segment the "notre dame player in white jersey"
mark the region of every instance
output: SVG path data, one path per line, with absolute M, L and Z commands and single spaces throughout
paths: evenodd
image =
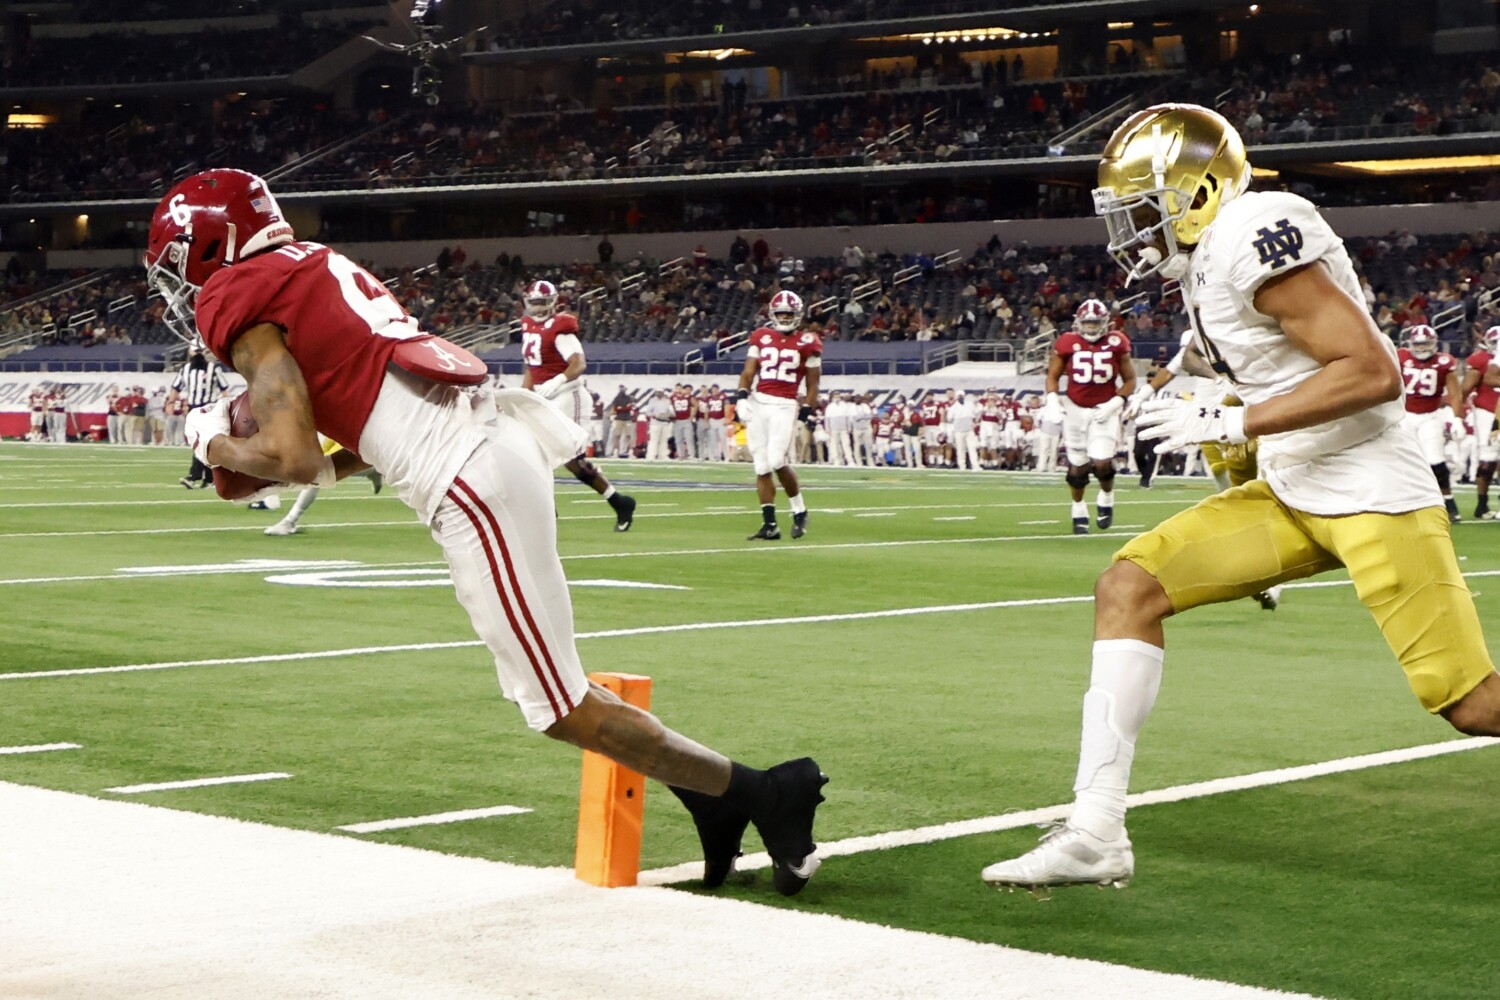
M 1134 874 L 1134 858 L 1124 823 L 1129 776 L 1138 735 L 1153 705 L 1162 676 L 1165 619 L 1198 606 L 1249 597 L 1274 585 L 1343 566 L 1402 666 L 1418 702 L 1466 734 L 1500 735 L 1500 688 L 1470 593 L 1460 572 L 1435 479 L 1403 415 L 1402 380 L 1394 347 L 1370 319 L 1346 248 L 1310 202 L 1291 193 L 1246 193 L 1250 172 L 1241 138 L 1223 117 L 1200 106 L 1166 104 L 1136 112 L 1119 127 L 1104 150 L 1094 204 L 1107 223 L 1110 252 L 1135 280 L 1155 275 L 1180 279 L 1198 350 L 1233 386 L 1242 408 L 1170 398 L 1143 403 L 1139 424 L 1161 451 L 1211 440 L 1233 445 L 1258 437 L 1260 478 L 1215 495 L 1130 541 L 1097 581 L 1091 685 L 1084 699 L 1080 757 L 1071 816 L 1033 851 L 984 869 L 983 880 L 1000 888 L 1127 883 Z

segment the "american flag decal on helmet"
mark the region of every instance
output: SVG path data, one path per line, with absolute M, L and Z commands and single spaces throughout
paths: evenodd
M 250 204 L 252 208 L 258 212 L 265 212 L 274 211 L 274 203 L 270 197 L 266 195 L 258 195 L 250 199 Z

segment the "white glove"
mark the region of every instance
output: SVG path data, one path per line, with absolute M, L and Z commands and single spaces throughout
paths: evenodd
M 184 424 L 184 436 L 195 457 L 206 466 L 215 467 L 208 459 L 208 447 L 214 437 L 230 434 L 230 419 L 228 413 L 230 399 L 221 397 L 217 402 L 211 405 L 191 410 L 186 416 Z
M 1116 395 L 1094 409 L 1092 419 L 1094 423 L 1099 424 L 1107 422 L 1124 409 L 1125 403 L 1124 397 Z
M 1060 422 L 1063 418 L 1063 410 L 1058 393 L 1050 392 L 1045 395 L 1042 416 L 1050 421 Z
M 737 418 L 742 425 L 748 427 L 755 415 L 755 405 L 749 396 L 744 399 L 738 400 L 735 404 L 735 413 Z
M 1247 439 L 1244 429 L 1246 407 L 1228 407 L 1173 398 L 1152 400 L 1143 404 L 1138 422 L 1138 436 L 1145 440 L 1156 440 L 1160 442 L 1154 449 L 1156 454 L 1163 454 L 1207 441 L 1231 444 L 1245 443 Z
M 1124 408 L 1122 417 L 1123 421 L 1129 422 L 1136 419 L 1143 404 L 1155 395 L 1155 391 L 1148 382 L 1138 387 L 1132 395 Z
M 1462 419 L 1450 413 L 1446 422 L 1447 430 L 1451 440 L 1458 442 L 1462 441 L 1469 435 Z
M 536 392 L 545 399 L 551 399 L 558 395 L 569 382 L 565 374 L 558 374 L 535 388 Z

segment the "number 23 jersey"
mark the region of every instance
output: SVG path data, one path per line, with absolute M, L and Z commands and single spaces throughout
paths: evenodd
M 1249 406 L 1290 392 L 1322 369 L 1322 365 L 1287 339 L 1276 320 L 1254 309 L 1256 292 L 1267 279 L 1321 261 L 1334 282 L 1364 310 L 1363 292 L 1343 242 L 1308 200 L 1287 192 L 1249 192 L 1224 205 L 1193 253 L 1181 285 L 1197 348 L 1217 373 L 1233 382 L 1235 393 Z M 1296 510 L 1330 517 L 1365 512 L 1400 513 L 1441 503 L 1435 480 L 1410 429 L 1403 426 L 1404 403 L 1397 398 L 1351 415 L 1303 429 L 1260 437 L 1258 449 L 1260 472 L 1280 500 Z M 1394 372 L 1398 367 L 1396 348 L 1383 336 L 1375 349 L 1385 351 Z
M 820 368 L 823 345 L 819 335 L 811 332 L 797 331 L 784 333 L 767 328 L 759 328 L 751 335 L 749 350 L 760 361 L 755 388 L 758 394 L 794 401 L 808 369 Z

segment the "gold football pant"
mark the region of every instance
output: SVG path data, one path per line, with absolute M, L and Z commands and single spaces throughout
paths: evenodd
M 1322 517 L 1291 509 L 1278 500 L 1263 480 L 1217 494 L 1130 541 L 1113 558 L 1135 562 L 1162 585 L 1175 611 L 1252 596 L 1272 586 L 1343 566 L 1347 569 L 1360 601 L 1366 605 L 1405 671 L 1412 690 L 1427 710 L 1435 713 L 1454 704 L 1494 671 L 1471 594 L 1459 570 L 1444 509 L 1436 506 L 1402 514 L 1363 513 L 1339 517 Z

